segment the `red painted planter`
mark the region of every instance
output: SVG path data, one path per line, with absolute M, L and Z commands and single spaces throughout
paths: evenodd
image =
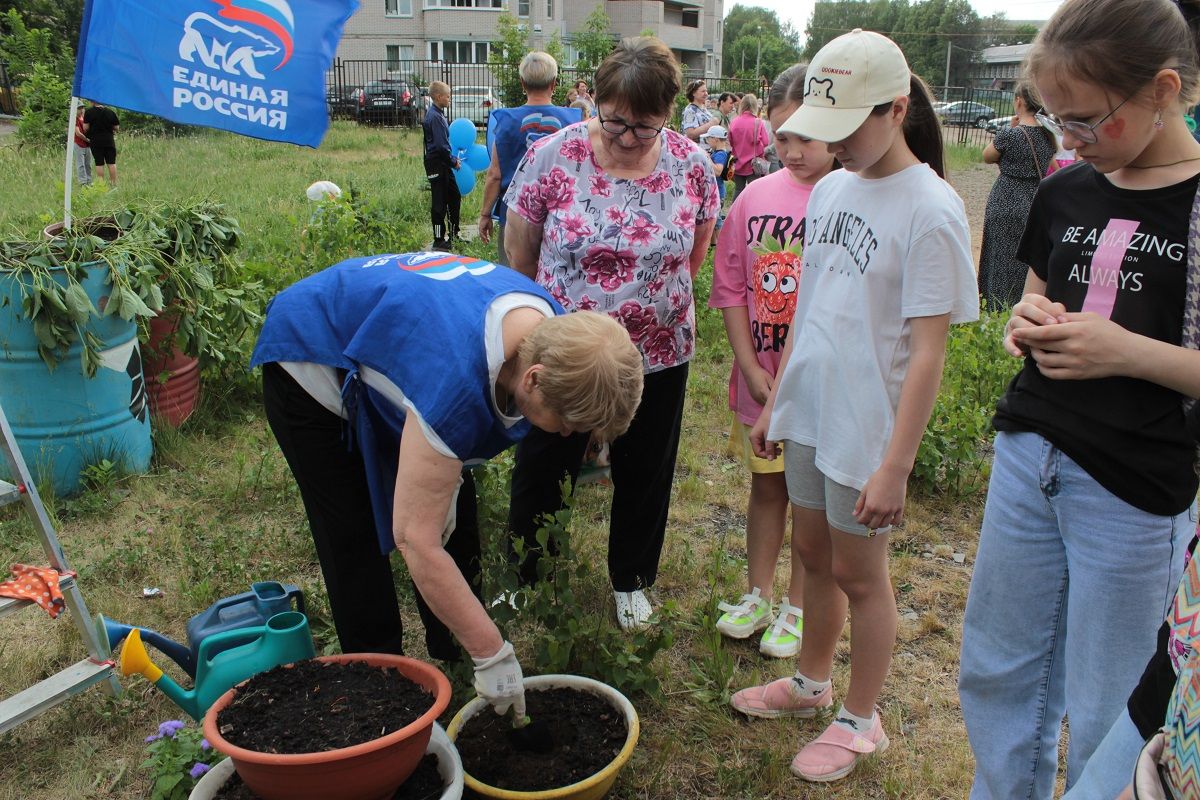
M 186 356 L 173 341 L 179 318 L 168 312 L 149 320 L 149 338 L 144 347 L 144 371 L 148 396 L 152 417 L 156 421 L 178 428 L 194 411 L 199 399 L 201 384 L 200 371 L 198 359 Z
M 451 690 L 446 676 L 432 665 L 407 657 L 384 654 L 350 654 L 322 657 L 316 660 L 334 663 L 365 662 L 374 666 L 395 668 L 434 695 L 432 708 L 407 726 L 370 742 L 326 752 L 303 754 L 273 754 L 247 750 L 230 744 L 218 732 L 217 716 L 233 699 L 239 687 L 228 690 L 208 709 L 203 722 L 204 737 L 219 751 L 228 755 L 246 785 L 265 800 L 385 800 L 412 774 L 427 748 L 434 722 L 449 705 Z

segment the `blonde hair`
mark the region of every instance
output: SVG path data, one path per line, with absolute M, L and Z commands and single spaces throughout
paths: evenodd
M 739 113 L 743 113 L 748 112 L 752 114 L 757 114 L 759 110 L 760 104 L 758 98 L 753 93 L 748 93 L 743 96 L 738 107 Z
M 542 321 L 522 341 L 517 351 L 522 365 L 543 365 L 538 383 L 548 408 L 560 416 L 566 425 L 577 431 L 589 431 L 602 441 L 610 441 L 626 431 L 640 402 L 643 386 L 643 359 L 624 328 L 608 315 L 587 311 L 580 311 Z
M 540 51 L 531 51 L 525 55 L 520 63 L 518 70 L 519 78 L 527 90 L 542 91 L 550 88 L 555 84 L 558 73 L 557 61 L 550 54 Z
M 434 81 L 429 84 L 428 90 L 429 96 L 442 95 L 449 95 L 451 90 L 449 85 L 442 81 Z

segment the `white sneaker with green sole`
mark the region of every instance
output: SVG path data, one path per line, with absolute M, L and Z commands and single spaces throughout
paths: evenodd
M 721 634 L 734 639 L 745 639 L 768 625 L 770 621 L 771 607 L 769 602 L 760 596 L 760 589 L 756 587 L 751 593 L 743 595 L 738 604 L 718 603 L 718 609 L 723 613 L 716 623 L 716 628 Z
M 790 605 L 788 597 L 784 597 L 773 623 L 763 634 L 759 647 L 761 653 L 767 656 L 777 658 L 792 658 L 798 653 L 801 641 L 803 622 L 803 610 Z

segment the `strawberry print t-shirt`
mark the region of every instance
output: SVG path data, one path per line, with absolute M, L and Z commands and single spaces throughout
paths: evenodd
M 674 131 L 662 130 L 660 159 L 651 174 L 638 180 L 612 177 L 596 163 L 586 124 L 573 125 L 532 145 L 522 161 L 504 198 L 510 212 L 543 229 L 536 279 L 566 310 L 593 310 L 609 314 L 625 327 L 642 355 L 647 374 L 688 362 L 694 350 L 694 310 L 689 262 L 697 226 L 717 217 L 718 192 L 709 157 L 694 143 Z
M 747 307 L 751 336 L 758 364 L 772 375 L 776 374 L 793 320 L 800 275 L 805 213 L 813 186 L 800 184 L 785 170 L 780 170 L 746 186 L 730 209 L 716 251 L 713 284 L 708 305 L 713 308 Z M 751 395 L 741 371 L 735 362 L 730 380 L 730 406 L 739 420 L 753 426 L 763 408 Z

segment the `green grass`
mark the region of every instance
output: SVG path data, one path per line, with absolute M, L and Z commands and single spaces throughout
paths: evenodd
M 945 148 L 945 155 L 946 169 L 950 172 L 966 169 L 973 165 L 981 163 L 983 147 L 971 145 L 949 144 Z
M 946 798 L 966 796 L 972 767 L 955 694 L 959 630 L 970 569 L 924 552 L 964 552 L 972 564 L 981 508 L 977 498 L 957 503 L 919 497 L 910 503 L 907 523 L 893 538 L 893 575 L 900 607 L 916 612 L 916 621 L 902 621 L 894 666 L 880 704 L 893 745 L 887 754 L 835 787 L 806 785 L 791 776 L 787 765 L 801 742 L 819 732 L 821 723 L 747 721 L 720 700 L 722 692 L 790 673 L 792 663 L 762 659 L 751 644 L 712 643 L 697 625 L 713 598 L 735 599 L 744 589 L 747 474 L 724 454 L 730 357 L 719 316 L 707 309 L 698 299 L 699 348 L 691 373 L 675 494 L 656 598 L 677 603 L 681 620 L 676 643 L 655 665 L 664 686 L 663 698 L 633 697 L 642 718 L 642 740 L 611 797 L 680 800 L 707 798 Z M 244 591 L 254 580 L 275 579 L 297 583 L 305 590 L 319 647 L 333 643 L 325 597 L 297 489 L 267 428 L 253 387 L 207 387 L 201 411 L 180 431 L 157 430 L 155 463 L 149 475 L 124 478 L 104 491 L 50 504 L 92 610 L 183 639 L 185 620 L 219 597 Z M 227 204 L 246 230 L 246 256 L 255 270 L 284 285 L 318 260 L 301 252 L 300 233 L 310 212 L 302 190 L 317 178 L 355 186 L 363 197 L 403 224 L 403 241 L 413 248 L 428 240 L 427 196 L 423 191 L 417 136 L 337 124 L 319 152 L 210 133 L 180 139 L 125 138 L 121 143 L 121 188 L 113 194 L 93 190 L 81 199 L 78 211 L 101 210 L 132 196 L 165 199 L 207 195 Z M 179 711 L 138 677 L 115 702 L 93 690 L 0 738 L 0 800 L 144 798 L 149 790 L 141 739 Z M 80 657 L 73 626 L 29 610 L 0 622 L 0 693 L 7 695 Z M 33 233 L 60 214 L 62 159 L 2 148 L 0 167 L 10 191 L 0 197 L 0 228 Z M 589 485 L 580 494 L 574 529 L 584 556 L 602 565 L 606 546 L 608 488 Z M 0 512 L 0 564 L 42 560 L 25 518 L 8 509 Z M 582 602 L 612 625 L 612 596 L 599 584 L 583 587 Z M 423 655 L 423 637 L 411 598 L 405 597 L 406 646 L 413 655 Z M 848 680 L 848 639 L 840 646 L 834 677 L 840 693 Z M 464 202 L 464 221 L 476 218 L 479 191 Z M 140 599 L 143 586 L 160 586 L 166 597 L 153 601 Z M 727 687 L 719 685 L 724 663 L 734 671 Z M 450 705 L 455 710 L 469 698 L 459 692 Z M 489 248 L 475 243 L 468 250 L 484 256 Z

